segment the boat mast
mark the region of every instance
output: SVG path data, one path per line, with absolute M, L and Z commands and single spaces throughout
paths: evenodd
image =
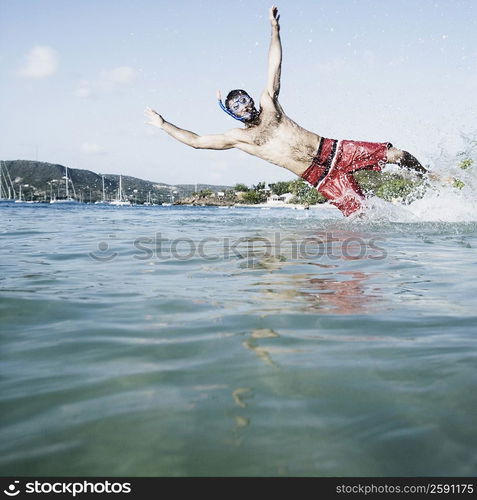
M 8 188 L 9 194 L 9 199 L 11 199 L 11 195 L 10 188 L 13 192 L 13 197 L 14 201 L 16 198 L 16 194 L 15 190 L 10 174 L 6 165 L 4 164 L 5 169 L 7 173 L 9 184 Z
M 2 172 L 2 168 L 3 160 L 0 164 L 0 200 L 3 199 L 3 181 Z
M 66 192 L 66 199 L 70 198 L 69 197 L 68 180 L 68 167 L 65 166 L 65 174 Z

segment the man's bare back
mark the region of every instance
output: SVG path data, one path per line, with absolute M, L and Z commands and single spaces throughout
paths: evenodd
M 273 6 L 268 13 L 272 29 L 269 56 L 267 85 L 261 96 L 259 110 L 255 110 L 255 102 L 244 90 L 236 90 L 229 93 L 224 106 L 219 92 L 219 103 L 226 113 L 245 124 L 245 128 L 235 128 L 222 134 L 210 135 L 200 135 L 180 128 L 164 120 L 160 114 L 148 107 L 145 112 L 150 124 L 162 129 L 174 138 L 193 148 L 221 150 L 235 148 L 289 170 L 313 184 L 328 199 L 347 215 L 359 209 L 361 205 L 358 199 L 364 199 L 364 196 L 350 174 L 359 168 L 379 170 L 385 163 L 395 163 L 423 175 L 428 171 L 409 153 L 393 147 L 390 143 L 370 143 L 347 141 L 333 142 L 301 127 L 286 115 L 278 100 L 280 88 L 282 53 L 278 10 Z M 323 181 L 328 182 L 328 187 L 320 190 Z M 311 167 L 322 168 L 319 172 L 310 171 Z M 357 157 L 357 164 L 354 170 L 352 160 Z M 344 159 L 350 163 L 344 169 Z M 318 176 L 319 182 L 312 182 Z M 350 203 L 344 199 L 351 199 Z M 329 154 L 327 148 L 331 148 Z

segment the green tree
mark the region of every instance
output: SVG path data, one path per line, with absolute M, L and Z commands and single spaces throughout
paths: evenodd
M 234 191 L 237 192 L 245 192 L 249 191 L 249 189 L 245 184 L 241 183 L 237 183 L 233 188 Z
M 199 198 L 205 198 L 210 197 L 213 193 L 214 192 L 210 189 L 204 189 L 200 191 L 197 194 Z
M 461 161 L 459 164 L 459 168 L 465 170 L 471 167 L 473 164 L 474 163 L 472 159 L 470 158 L 466 158 L 462 160 Z
M 388 201 L 390 201 L 394 198 L 405 198 L 409 196 L 415 189 L 416 183 L 407 179 L 398 176 L 387 180 L 380 185 L 375 191 L 375 195 Z
M 235 193 L 235 189 L 228 189 L 224 192 L 226 200 L 235 200 L 236 196 Z
M 312 205 L 325 202 L 326 198 L 317 191 L 314 187 L 310 185 L 302 179 L 298 179 L 290 182 L 291 188 L 290 190 L 294 195 L 290 201 L 291 203 L 295 203 L 307 205 Z
M 269 186 L 272 192 L 278 196 L 291 192 L 291 182 L 289 181 L 280 181 L 275 183 L 269 184 Z
M 458 179 L 454 179 L 453 183 L 452 184 L 453 187 L 459 189 L 463 189 L 461 188 L 465 187 L 465 183 L 462 181 Z
M 292 193 L 299 198 L 305 195 L 310 189 L 314 189 L 313 187 L 304 180 L 300 178 L 289 182 L 290 192 Z
M 256 204 L 265 202 L 266 200 L 266 194 L 262 191 L 251 190 L 246 192 L 245 192 L 242 199 L 244 203 L 252 204 Z
M 266 183 L 263 181 L 255 185 L 253 185 L 252 189 L 255 191 L 259 192 L 265 190 L 266 186 Z

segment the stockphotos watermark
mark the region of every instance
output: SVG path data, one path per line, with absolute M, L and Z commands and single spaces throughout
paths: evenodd
M 106 480 L 102 481 L 93 481 L 89 480 L 75 481 L 63 481 L 57 480 L 48 481 L 38 480 L 23 482 L 14 479 L 2 492 L 9 497 L 15 497 L 21 494 L 53 494 L 70 495 L 75 498 L 78 495 L 93 493 L 94 494 L 130 494 L 132 489 L 130 482 L 110 481 Z
M 383 246 L 384 238 L 376 237 L 367 237 L 355 234 L 345 234 L 328 232 L 303 238 L 294 238 L 279 232 L 273 233 L 270 237 L 256 236 L 236 238 L 230 237 L 207 237 L 200 239 L 194 239 L 189 237 L 167 238 L 161 232 L 157 232 L 152 236 L 141 236 L 128 243 L 122 242 L 119 250 L 116 234 L 109 234 L 107 238 L 97 243 L 97 249 L 89 253 L 90 258 L 98 262 L 106 263 L 114 260 L 124 255 L 141 261 L 150 260 L 187 260 L 198 258 L 209 261 L 274 257 L 289 260 L 301 260 L 327 258 L 333 260 L 356 260 L 365 259 L 382 260 L 387 257 L 387 252 Z

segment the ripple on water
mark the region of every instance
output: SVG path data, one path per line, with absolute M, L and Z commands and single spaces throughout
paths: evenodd
M 359 476 L 470 475 L 475 472 L 477 437 L 473 391 L 477 381 L 475 370 L 475 275 L 476 222 L 411 222 L 403 218 L 346 220 L 333 210 L 283 210 L 180 208 L 115 210 L 94 207 L 41 207 L 42 217 L 26 219 L 19 208 L 6 208 L 2 237 L 0 324 L 2 376 L 0 383 L 1 419 L 0 462 L 5 475 L 224 475 Z M 196 246 L 206 237 L 218 239 L 204 247 L 217 256 L 213 260 L 197 253 L 188 258 L 160 258 L 156 253 L 141 261 L 134 246 L 136 238 L 154 238 L 158 231 L 164 239 L 187 238 Z M 331 241 L 322 245 L 331 254 L 296 255 L 293 245 L 309 238 L 324 239 L 328 233 Z M 372 240 L 382 249 L 382 254 L 346 255 L 342 248 L 351 237 L 369 251 Z M 116 256 L 107 262 L 94 259 L 103 241 Z M 241 239 L 240 253 L 226 255 L 223 242 Z

